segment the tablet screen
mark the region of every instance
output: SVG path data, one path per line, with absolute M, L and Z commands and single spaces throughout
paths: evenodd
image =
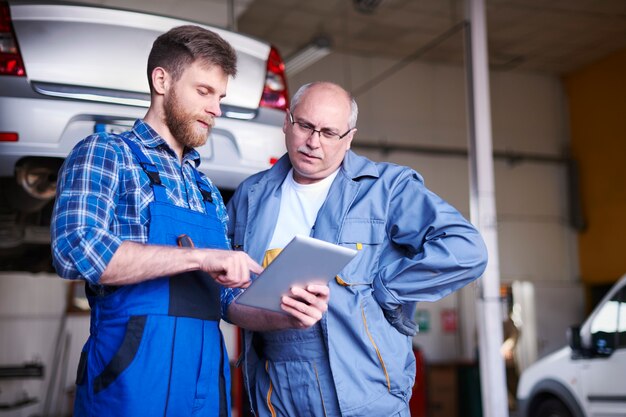
M 288 293 L 292 286 L 304 286 L 314 283 L 325 284 L 336 276 L 356 255 L 358 251 L 307 236 L 297 235 L 292 240 L 268 266 L 236 300 L 237 303 L 279 312 L 284 312 L 280 307 L 282 296 Z

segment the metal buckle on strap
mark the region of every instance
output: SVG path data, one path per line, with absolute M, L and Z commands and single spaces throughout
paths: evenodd
M 146 165 L 145 164 L 141 164 L 144 170 L 148 176 L 152 185 L 162 185 L 162 182 L 161 182 L 159 173 L 156 171 L 152 171 L 148 170 Z
M 211 203 L 213 202 L 213 198 L 211 192 L 208 191 L 201 187 L 199 187 L 204 201 L 207 201 Z

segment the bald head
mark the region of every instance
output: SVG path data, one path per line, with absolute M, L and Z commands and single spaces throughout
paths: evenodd
M 293 96 L 291 102 L 290 111 L 293 115 L 302 100 L 309 92 L 314 91 L 318 93 L 322 92 L 334 96 L 335 100 L 341 100 L 342 96 L 344 97 L 346 106 L 349 106 L 349 111 L 348 128 L 352 128 L 356 127 L 358 115 L 358 107 L 356 102 L 352 95 L 340 86 L 331 82 L 323 81 L 315 81 L 301 86 Z

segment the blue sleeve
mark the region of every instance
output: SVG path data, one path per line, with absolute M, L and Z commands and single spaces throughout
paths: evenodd
M 381 267 L 374 278 L 374 295 L 382 308 L 392 309 L 398 306 L 423 301 L 435 301 L 466 285 L 481 276 L 487 264 L 487 250 L 482 238 L 476 229 L 455 208 L 426 188 L 420 177 L 411 170 L 411 174 L 398 181 L 392 191 L 386 231 L 390 245 L 401 250 L 386 251 L 381 257 L 380 263 Z
M 57 195 L 52 218 L 51 231 L 53 263 L 58 274 L 62 277 L 70 279 L 82 278 L 96 284 L 121 242 L 120 238 L 110 232 L 110 224 L 114 220 L 118 186 L 119 154 L 105 135 L 93 135 L 78 143 L 66 160 L 61 170 L 57 185 Z

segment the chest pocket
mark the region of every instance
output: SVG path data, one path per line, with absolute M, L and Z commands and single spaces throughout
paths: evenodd
M 237 222 L 233 228 L 233 232 L 231 239 L 232 249 L 235 250 L 241 250 L 241 251 L 245 250 L 244 246 L 244 242 L 246 229 L 245 223 Z
M 357 256 L 341 271 L 337 280 L 340 284 L 345 286 L 364 285 L 371 285 L 375 273 L 378 269 L 378 263 L 382 249 L 385 236 L 385 224 L 383 220 L 373 219 L 365 219 L 353 218 L 345 220 L 339 240 L 341 246 L 352 248 L 358 251 Z

